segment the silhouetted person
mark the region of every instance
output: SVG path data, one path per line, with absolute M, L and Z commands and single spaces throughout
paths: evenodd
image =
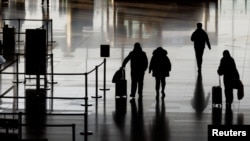
M 205 47 L 205 44 L 207 44 L 208 48 L 211 49 L 211 47 L 209 39 L 207 33 L 202 29 L 202 25 L 201 23 L 197 23 L 197 29 L 192 33 L 191 40 L 192 41 L 194 42 L 194 47 L 196 58 L 198 70 L 198 72 L 201 72 L 202 66 L 203 55 Z
M 171 63 L 167 55 L 167 51 L 161 47 L 159 47 L 153 51 L 153 55 L 150 62 L 149 68 L 149 72 L 150 74 L 152 70 L 152 74 L 154 78 L 155 77 L 156 86 L 155 84 L 156 93 L 156 99 L 158 100 L 159 96 L 160 84 L 162 88 L 162 90 L 161 88 L 162 98 L 166 97 L 165 96 L 165 91 L 164 93 L 166 83 L 165 78 L 168 77 L 169 77 L 169 73 L 171 70 Z
M 46 0 L 47 7 L 49 7 L 49 0 Z M 42 5 L 44 5 L 44 0 L 42 0 Z
M 223 53 L 223 57 L 220 61 L 220 63 L 219 67 L 217 71 L 219 75 L 223 75 L 224 85 L 225 90 L 223 91 L 225 92 L 226 104 L 227 106 L 231 106 L 231 105 L 233 101 L 233 87 L 235 80 L 239 80 L 239 74 L 234 60 L 231 56 L 228 50 L 224 50 Z
M 142 50 L 140 43 L 136 43 L 135 42 L 133 52 L 132 50 L 124 60 L 122 65 L 123 69 L 126 65 L 128 61 L 132 61 L 130 62 L 131 66 L 131 92 L 130 97 L 135 97 L 135 95 L 137 88 L 137 84 L 138 86 L 138 90 L 139 98 L 142 98 L 143 89 L 143 85 L 145 70 L 147 69 L 148 65 L 148 60 L 145 52 L 143 51 Z

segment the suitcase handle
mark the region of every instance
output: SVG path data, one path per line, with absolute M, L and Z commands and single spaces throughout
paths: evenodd
M 121 67 L 122 73 L 121 80 L 125 80 L 126 76 L 125 75 L 125 69 Z

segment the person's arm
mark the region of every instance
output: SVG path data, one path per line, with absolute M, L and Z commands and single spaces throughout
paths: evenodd
M 145 68 L 144 70 L 145 72 L 148 67 L 148 59 L 146 53 L 144 53 L 145 57 Z
M 172 67 L 170 59 L 168 57 L 169 65 L 169 71 L 171 71 Z
M 125 68 L 126 65 L 131 58 L 131 53 L 129 53 L 129 54 L 124 60 L 122 64 L 122 68 Z
M 223 60 L 224 59 L 221 59 L 220 64 L 217 71 L 218 75 L 223 75 L 224 73 Z
M 209 49 L 211 50 L 211 46 L 208 35 L 207 34 L 206 32 L 206 42 Z
M 151 73 L 153 66 L 153 61 L 154 57 L 153 55 L 150 61 L 149 68 L 149 73 Z
M 195 32 L 193 32 L 191 36 L 191 41 L 194 41 Z

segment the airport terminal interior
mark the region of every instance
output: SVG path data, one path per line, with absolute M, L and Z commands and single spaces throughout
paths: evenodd
M 250 48 L 250 2 L 246 0 L 98 0 L 49 0 L 48 5 L 46 0 L 42 5 L 42 0 L 1 0 L 0 27 L 0 39 L 3 44 L 3 57 L 7 60 L 1 65 L 0 84 L 0 133 L 1 139 L 8 139 L 62 141 L 174 141 L 207 141 L 208 135 L 208 125 L 250 125 Z M 116 97 L 116 84 L 112 82 L 115 72 L 119 70 L 125 57 L 132 51 L 136 42 L 140 43 L 150 62 L 154 50 L 158 47 L 166 49 L 172 65 L 170 76 L 166 78 L 165 98 L 156 100 L 155 79 L 147 68 L 145 72 L 144 81 L 143 96 L 140 100 L 137 93 L 134 99 L 130 97 L 131 86 L 130 67 L 130 61 L 125 68 L 125 77 L 127 81 L 127 89 L 121 91 L 126 93 L 128 97 Z M 244 97 L 239 101 L 237 97 L 237 89 L 233 90 L 234 98 L 231 108 L 226 107 L 225 101 L 223 77 L 216 74 L 224 50 L 228 50 L 235 61 L 241 80 L 244 85 Z M 211 50 L 206 46 L 203 57 L 202 71 L 198 74 L 193 42 L 191 40 L 191 35 L 194 31 L 198 22 L 202 23 L 203 29 L 207 32 L 211 45 Z M 222 105 L 212 105 L 212 87 L 221 85 L 222 91 Z M 44 50 L 36 49 L 45 46 Z

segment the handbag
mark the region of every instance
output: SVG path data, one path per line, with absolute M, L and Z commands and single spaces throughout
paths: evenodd
M 241 100 L 244 96 L 244 86 L 241 80 L 235 80 L 234 87 L 236 90 L 237 88 L 237 96 L 238 100 Z
M 121 80 L 125 80 L 125 72 L 124 68 L 121 67 L 120 69 L 116 71 L 112 79 L 112 82 L 115 83 L 116 83 Z

